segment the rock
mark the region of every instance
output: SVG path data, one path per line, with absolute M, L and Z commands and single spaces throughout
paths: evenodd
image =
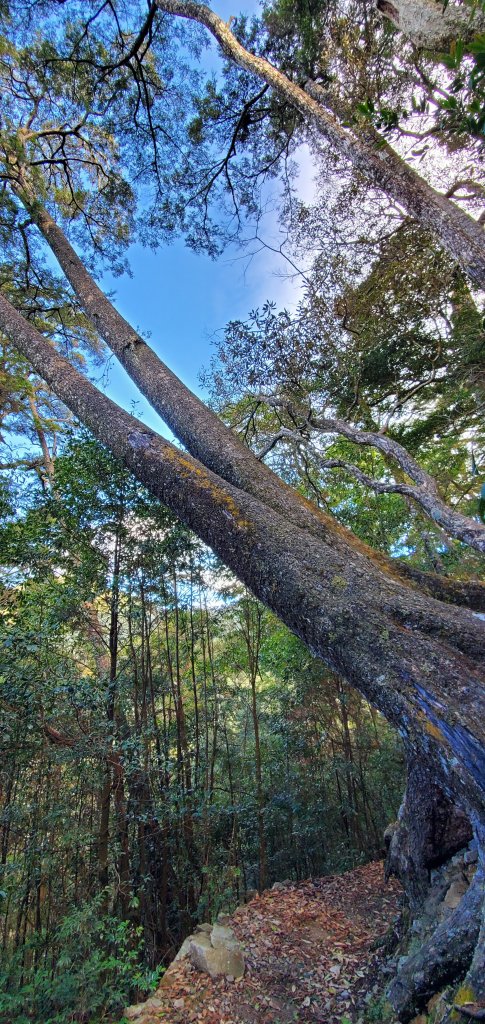
M 280 891 L 285 889 L 285 884 L 277 881 L 271 887 L 272 891 Z
M 478 859 L 478 850 L 473 848 L 466 851 L 464 855 L 464 861 L 465 865 L 472 865 L 477 863 Z
M 141 1016 L 145 1011 L 145 1003 L 138 1004 L 134 1004 L 128 1007 L 124 1012 L 124 1016 L 129 1020 L 135 1020 Z
M 237 952 L 241 951 L 241 946 L 235 935 L 234 931 L 230 928 L 219 924 L 215 924 L 212 929 L 210 937 L 212 946 L 216 949 L 227 949 L 233 952 Z
M 127 1008 L 124 1012 L 124 1016 L 129 1020 L 136 1020 L 143 1018 L 144 1024 L 147 1016 L 152 1011 L 155 1013 L 161 1009 L 163 1005 L 162 1000 L 154 996 L 154 997 L 149 998 L 145 1003 L 135 1004 Z
M 197 927 L 196 932 L 185 939 L 174 959 L 161 980 L 161 985 L 168 986 L 171 980 L 171 969 L 175 963 L 185 957 L 189 958 L 193 966 L 213 977 L 224 975 L 232 981 L 242 978 L 244 974 L 245 964 L 243 950 L 232 928 L 228 927 L 225 922 L 231 919 L 224 915 L 219 915 L 220 920 L 213 926 L 207 923 L 203 923 Z M 141 1011 L 137 1007 L 133 1007 L 133 1020 Z
M 185 1001 L 183 997 L 176 999 L 173 1001 L 173 1005 L 175 1009 L 183 1009 L 185 1004 Z
M 243 977 L 245 964 L 242 948 L 232 929 L 219 925 L 214 925 L 210 935 L 205 932 L 199 933 L 191 937 L 189 952 L 190 960 L 195 967 L 213 977 L 220 975 L 231 976 L 235 979 Z
M 468 888 L 468 884 L 465 879 L 456 879 L 450 886 L 443 901 L 445 906 L 451 909 L 455 909 L 459 904 L 462 897 Z
M 182 945 L 174 958 L 173 963 L 189 955 L 190 942 L 194 936 L 189 935 L 184 941 Z M 168 974 L 169 968 L 165 974 L 164 977 Z
M 220 925 L 229 925 L 231 920 L 231 917 L 227 914 L 223 912 L 220 912 L 217 917 L 217 923 Z M 211 925 L 211 929 L 212 931 L 212 927 Z

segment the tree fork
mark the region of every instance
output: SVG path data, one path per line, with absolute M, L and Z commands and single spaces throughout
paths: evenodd
M 251 452 L 213 412 L 201 402 L 163 362 L 114 307 L 94 281 L 61 229 L 34 195 L 26 180 L 24 168 L 19 168 L 20 183 L 12 186 L 54 254 L 90 320 L 141 391 L 186 448 L 208 468 L 230 483 L 247 491 L 287 517 L 299 528 L 303 528 L 341 551 L 346 551 L 349 541 L 365 558 L 373 560 L 381 570 L 411 585 L 416 585 L 439 600 L 466 605 L 477 611 L 485 611 L 485 587 L 478 583 L 457 585 L 437 576 L 417 571 L 372 549 L 354 536 L 334 519 L 300 495 L 281 480 Z
M 345 552 L 299 529 L 267 505 L 225 481 L 135 419 L 102 394 L 66 360 L 0 294 L 0 326 L 65 403 L 119 459 L 123 460 L 140 481 L 192 528 L 251 589 L 317 655 L 364 694 L 398 730 L 450 795 L 485 819 L 485 701 L 481 671 L 485 649 L 485 624 L 468 612 L 434 601 L 386 576 L 353 549 L 350 536 Z

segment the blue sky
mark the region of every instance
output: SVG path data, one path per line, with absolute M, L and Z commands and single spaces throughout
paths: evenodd
M 187 249 L 181 239 L 155 253 L 138 245 L 133 246 L 128 255 L 133 276 L 113 279 L 107 275 L 101 283 L 104 289 L 113 293 L 115 305 L 130 323 L 143 334 L 150 332 L 150 342 L 159 355 L 188 386 L 201 393 L 198 375 L 203 366 L 209 366 L 213 340 L 230 319 L 246 318 L 250 310 L 270 297 L 280 305 L 293 306 L 298 300 L 301 284 L 288 278 L 288 267 L 283 259 L 267 250 L 262 251 L 251 259 L 243 258 L 235 249 L 215 261 Z M 135 413 L 156 429 L 161 429 L 161 422 L 121 368 L 111 359 L 107 383 L 103 376 L 99 382 L 115 400 L 126 408 L 137 402 Z M 214 9 L 226 20 L 233 14 L 255 12 L 259 5 L 252 0 L 239 4 L 234 0 L 214 0 Z M 265 241 L 272 245 L 279 244 L 281 237 L 274 213 L 269 213 L 261 228 Z M 308 161 L 303 153 L 302 188 L 306 195 L 310 188 L 311 175 Z M 216 50 L 214 46 L 209 61 L 217 62 Z
M 162 359 L 192 389 L 202 394 L 198 376 L 202 367 L 209 364 L 215 338 L 222 335 L 225 324 L 231 319 L 246 318 L 250 310 L 270 297 L 283 307 L 297 304 L 301 284 L 288 278 L 285 260 L 265 250 L 249 261 L 235 253 L 227 254 L 215 261 L 187 249 L 181 240 L 154 253 L 137 245 L 132 247 L 129 254 L 133 276 L 113 279 L 107 276 L 103 279 L 103 287 L 114 294 L 114 303 L 123 316 L 142 334 L 150 333 L 149 342 Z M 107 390 L 111 397 L 128 409 L 134 399 L 139 401 L 135 413 L 158 429 L 161 423 L 119 365 L 112 359 L 109 366 Z M 271 219 L 265 237 L 274 242 L 278 227 Z

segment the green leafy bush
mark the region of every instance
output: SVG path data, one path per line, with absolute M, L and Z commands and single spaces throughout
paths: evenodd
M 148 971 L 142 966 L 143 948 L 140 927 L 136 928 L 128 921 L 102 914 L 102 895 L 77 908 L 65 917 L 52 936 L 42 933 L 33 936 L 24 947 L 7 959 L 0 968 L 0 1024 L 31 1024 L 34 1020 L 47 1024 L 92 1024 L 119 1016 L 135 993 L 143 993 L 155 987 L 160 971 Z

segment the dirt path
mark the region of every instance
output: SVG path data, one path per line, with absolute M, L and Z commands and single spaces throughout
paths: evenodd
M 185 958 L 173 965 L 152 999 L 135 1019 L 136 1024 L 294 1024 L 340 1024 L 359 1018 L 359 1009 L 377 958 L 372 949 L 377 939 L 385 933 L 398 912 L 400 891 L 397 885 L 384 886 L 382 864 L 376 862 L 347 873 L 266 891 L 233 914 L 230 923 L 244 947 L 246 962 L 245 976 L 239 981 L 214 980 L 196 971 Z

